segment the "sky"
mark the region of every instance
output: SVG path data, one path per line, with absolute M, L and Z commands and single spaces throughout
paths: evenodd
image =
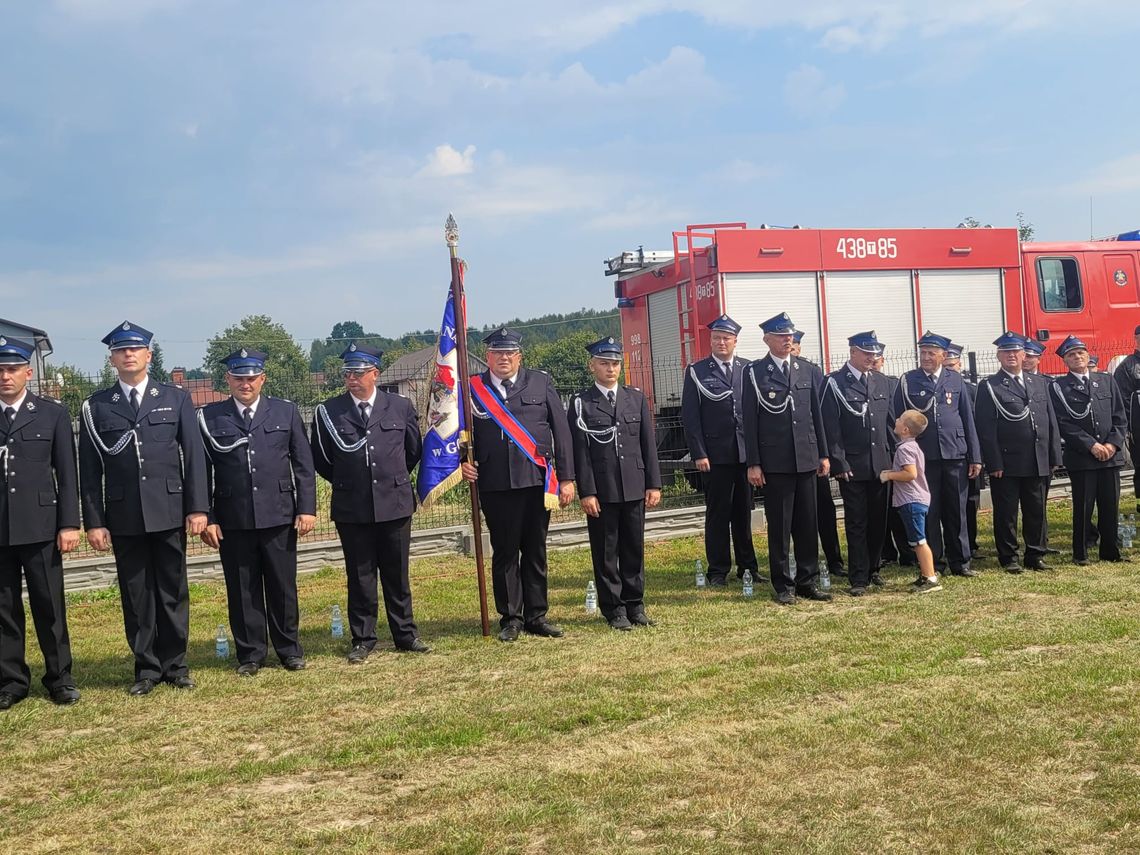
M 58 360 L 95 372 L 106 354 L 99 340 L 125 318 L 155 332 L 168 367 L 200 365 L 209 338 L 249 314 L 269 314 L 306 348 L 345 319 L 387 336 L 438 326 L 450 276 L 442 224 L 451 211 L 459 223 L 472 325 L 615 304 L 602 260 L 623 250 L 671 248 L 671 231 L 692 223 L 739 221 L 822 227 L 953 227 L 966 217 L 1011 227 L 1022 210 L 1041 240 L 1076 240 L 1140 228 L 1140 115 L 1133 100 L 1138 17 L 1105 0 L 797 0 L 577 0 L 381 2 L 355 0 L 0 0 L 0 316 L 48 330 Z

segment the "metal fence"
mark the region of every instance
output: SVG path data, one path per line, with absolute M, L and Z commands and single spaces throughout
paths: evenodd
M 622 380 L 636 386 L 646 385 L 646 378 L 655 379 L 655 424 L 663 481 L 663 508 L 683 507 L 702 503 L 701 480 L 689 457 L 680 416 L 680 397 L 684 379 L 684 365 L 660 364 L 633 371 Z M 343 390 L 339 378 L 314 374 L 304 378 L 285 381 L 271 377 L 265 390 L 271 394 L 298 402 L 307 429 L 316 403 Z M 417 530 L 470 524 L 469 495 L 466 485 L 457 486 L 430 508 L 419 508 L 412 520 Z M 404 395 L 415 403 L 422 427 L 427 425 L 428 392 L 430 385 L 429 366 L 396 375 L 386 371 L 383 389 Z M 48 370 L 46 380 L 40 383 L 41 392 L 63 400 L 72 412 L 78 430 L 78 411 L 83 399 L 107 377 L 72 377 L 61 386 Z M 318 478 L 318 526 L 305 540 L 317 541 L 335 539 L 335 528 L 328 517 L 330 485 Z M 994 350 L 982 353 L 968 352 L 962 358 L 962 374 L 978 378 L 995 373 L 1000 367 Z M 229 396 L 211 380 L 179 380 L 198 407 Z M 914 354 L 890 354 L 881 370 L 895 377 L 918 366 Z M 1131 341 L 1117 346 L 1102 346 L 1102 370 L 1108 370 L 1113 355 L 1133 352 Z M 574 505 L 552 515 L 552 523 L 565 522 L 580 518 L 581 510 Z M 579 388 L 556 387 L 565 404 Z M 1044 363 L 1053 373 L 1065 370 L 1056 356 Z M 89 557 L 93 552 L 84 540 L 73 558 Z M 192 555 L 209 549 L 196 541 L 189 547 Z M 840 368 L 846 356 L 834 358 L 832 368 Z

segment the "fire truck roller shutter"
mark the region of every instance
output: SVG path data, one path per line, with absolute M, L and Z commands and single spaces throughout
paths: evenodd
M 658 407 L 679 406 L 683 380 L 683 369 L 680 336 L 680 320 L 678 304 L 678 289 L 674 287 L 648 294 L 649 333 L 650 337 L 655 402 Z
M 822 351 L 817 276 L 815 272 L 789 272 L 785 273 L 752 273 L 724 274 L 724 311 L 743 327 L 738 337 L 737 354 L 748 359 L 762 358 L 768 352 L 758 324 L 781 312 L 786 312 L 798 328 L 805 331 L 802 347 L 802 357 L 821 365 Z
M 879 341 L 887 344 L 886 356 L 888 373 L 897 374 L 912 366 L 905 362 L 912 359 L 916 349 L 912 279 L 910 271 L 846 271 L 826 273 L 825 285 L 828 325 L 830 366 L 824 369 L 829 372 L 840 368 L 849 356 L 848 338 L 857 332 L 874 330 Z
M 1004 312 L 1001 272 L 995 269 L 971 270 L 925 270 L 919 272 L 919 293 L 923 327 L 950 338 L 954 342 L 963 346 L 963 352 L 974 351 L 979 354 L 979 372 L 984 375 L 997 371 L 997 363 L 992 342 L 1008 328 Z M 963 355 L 963 370 L 968 365 Z

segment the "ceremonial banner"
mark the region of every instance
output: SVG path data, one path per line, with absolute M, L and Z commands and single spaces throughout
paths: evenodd
M 449 292 L 439 335 L 435 367 L 430 386 L 427 417 L 428 429 L 423 441 L 423 452 L 417 483 L 417 491 L 422 506 L 429 507 L 448 490 L 461 481 L 459 450 L 458 446 L 460 433 L 463 428 L 463 415 L 457 379 L 459 375 L 454 296 Z

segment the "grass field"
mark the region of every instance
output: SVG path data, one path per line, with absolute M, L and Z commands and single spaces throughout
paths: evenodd
M 895 568 L 886 591 L 863 598 L 777 608 L 762 585 L 756 598 L 694 589 L 692 567 L 703 546 L 691 538 L 650 547 L 647 602 L 658 627 L 617 634 L 581 608 L 589 555 L 582 550 L 552 555 L 552 616 L 568 630 L 560 641 L 525 637 L 512 646 L 480 638 L 472 562 L 458 558 L 416 562 L 412 571 L 417 622 L 435 652 L 425 657 L 381 651 L 361 667 L 346 664 L 347 644 L 328 637 L 328 610 L 345 599 L 342 574 L 332 568 L 301 580 L 302 623 L 310 670 L 294 674 L 275 667 L 244 681 L 213 657 L 213 630 L 225 617 L 222 585 L 193 585 L 191 666 L 200 688 L 188 693 L 162 687 L 145 699 L 126 696 L 131 673 L 117 598 L 97 594 L 74 602 L 69 617 L 83 702 L 72 708 L 53 708 L 36 680 L 32 697 L 0 717 L 0 850 L 7 852 L 293 851 L 482 853 L 709 852 L 1095 852 L 1140 850 L 1140 643 L 1137 563 L 1104 564 L 1010 577 L 985 560 L 978 580 L 947 579 L 945 591 L 917 598 L 905 592 L 914 574 Z M 1054 509 L 1053 542 L 1065 545 L 1067 521 Z

